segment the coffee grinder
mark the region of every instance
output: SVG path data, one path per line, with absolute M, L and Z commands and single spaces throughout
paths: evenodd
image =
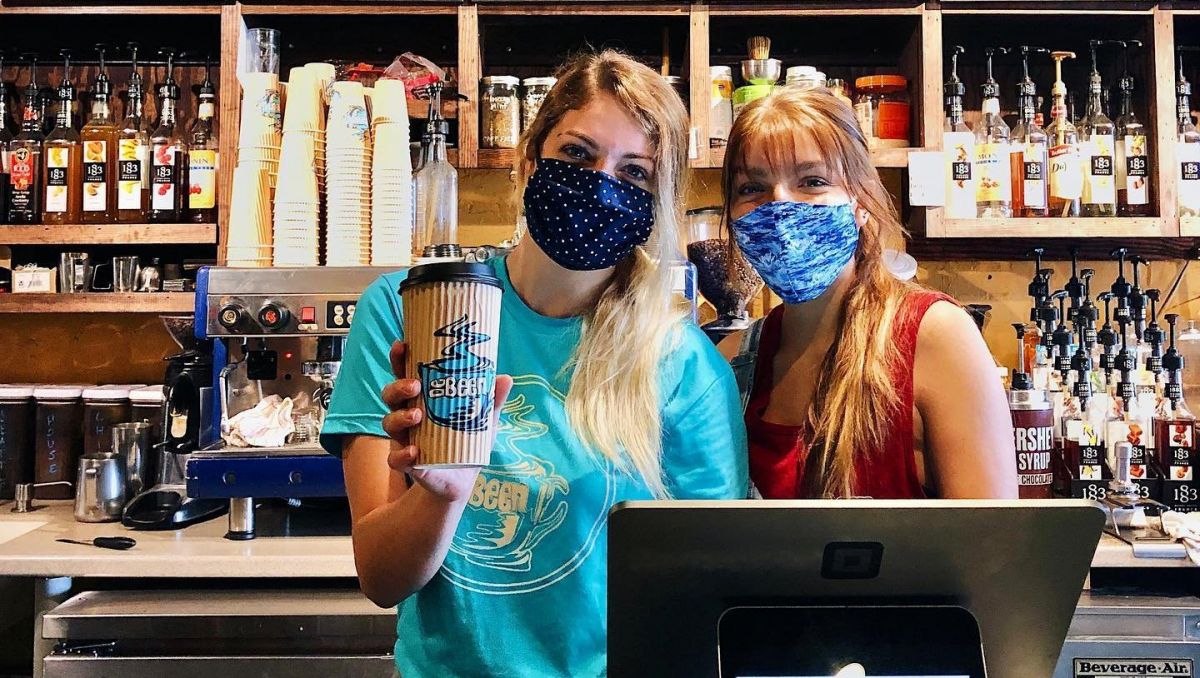
M 227 503 L 219 500 L 187 497 L 185 485 L 185 466 L 190 455 L 212 441 L 214 434 L 211 424 L 210 408 L 213 392 L 212 369 L 213 359 L 211 342 L 196 339 L 194 316 L 163 316 L 162 321 L 182 352 L 168 357 L 164 385 L 165 402 L 162 414 L 162 439 L 154 442 L 157 453 L 156 485 L 132 499 L 124 510 L 122 521 L 125 526 L 134 529 L 178 529 L 223 514 L 227 508 Z
M 705 207 L 691 210 L 687 212 L 689 232 L 687 250 L 688 260 L 695 266 L 699 291 L 715 308 L 718 316 L 714 321 L 704 324 L 702 328 L 714 343 L 719 343 L 726 335 L 749 327 L 751 319 L 746 306 L 761 290 L 763 281 L 727 238 L 720 237 L 723 211 L 720 207 Z
M 200 451 L 189 456 L 185 467 L 188 497 L 226 502 L 230 509 L 228 539 L 245 540 L 259 535 L 348 533 L 349 523 L 341 461 L 319 447 L 318 435 L 341 362 L 342 349 L 360 295 L 384 270 L 369 268 L 316 267 L 264 269 L 204 268 L 197 277 L 196 334 L 212 343 L 211 396 L 208 406 L 212 434 Z M 223 441 L 222 434 L 230 432 L 230 420 L 271 396 L 292 399 L 294 431 L 280 447 L 235 447 Z

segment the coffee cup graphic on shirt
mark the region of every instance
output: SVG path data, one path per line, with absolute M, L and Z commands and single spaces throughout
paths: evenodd
M 419 449 L 418 468 L 486 466 L 489 462 L 495 434 L 493 420 L 500 305 L 502 290 L 499 280 L 488 265 L 459 262 L 441 262 L 414 267 L 400 287 L 403 306 L 405 340 L 408 344 L 405 374 L 418 378 L 422 386 L 421 405 L 425 416 L 414 429 L 412 441 Z

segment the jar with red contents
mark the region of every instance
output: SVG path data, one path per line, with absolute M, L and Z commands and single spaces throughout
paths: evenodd
M 874 75 L 857 78 L 855 84 L 858 95 L 855 105 L 856 114 L 870 148 L 903 148 L 909 146 L 910 114 L 910 103 L 907 78 L 897 75 Z

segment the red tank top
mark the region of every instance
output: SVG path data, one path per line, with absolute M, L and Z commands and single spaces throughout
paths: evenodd
M 883 448 L 868 455 L 860 455 L 856 462 L 854 489 L 855 496 L 883 499 L 923 498 L 927 496 L 919 480 L 913 442 L 913 371 L 917 336 L 923 316 L 933 304 L 943 300 L 957 303 L 945 294 L 929 291 L 911 292 L 902 302 L 893 325 L 892 334 L 900 355 L 891 377 L 900 396 L 899 406 L 893 414 L 880 424 L 887 432 Z M 803 488 L 804 469 L 808 450 L 808 427 L 785 425 L 764 421 L 763 416 L 772 395 L 773 383 L 773 361 L 779 346 L 783 306 L 778 306 L 764 320 L 755 370 L 754 385 L 745 416 L 749 446 L 749 467 L 751 479 L 765 499 L 806 499 Z

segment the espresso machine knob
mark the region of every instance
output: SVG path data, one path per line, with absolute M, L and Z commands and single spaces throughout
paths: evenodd
M 258 311 L 258 319 L 260 323 L 266 330 L 277 331 L 286 327 L 290 319 L 290 313 L 286 307 L 280 304 L 274 303 L 267 303 Z
M 234 330 L 244 323 L 247 318 L 245 309 L 241 305 L 231 303 L 220 308 L 218 315 L 218 322 L 229 331 Z

